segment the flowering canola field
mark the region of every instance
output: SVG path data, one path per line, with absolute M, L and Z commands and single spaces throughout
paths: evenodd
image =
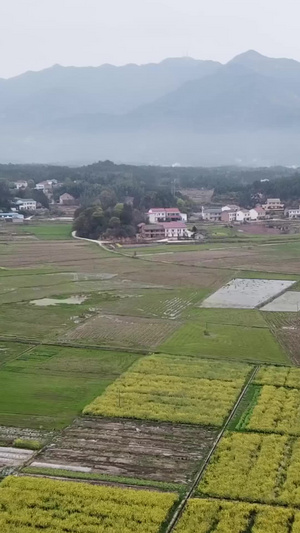
M 106 389 L 105 393 L 96 399 L 83 410 L 84 414 L 114 417 L 125 417 L 163 421 L 191 423 L 218 426 L 222 426 L 226 418 L 229 414 L 237 398 L 252 367 L 238 363 L 232 364 L 203 360 L 192 357 L 154 355 L 141 359 L 127 372 Z
M 177 500 L 177 496 L 173 494 L 98 486 L 94 486 L 86 484 L 22 477 L 8 477 L 0 484 L 0 533 L 29 533 L 37 531 L 45 531 L 45 533 L 112 533 L 116 532 L 129 533 L 158 533 L 170 509 Z
M 194 499 L 190 500 L 184 513 L 175 529 L 175 533 L 210 533 L 213 531 L 217 533 L 242 533 L 246 532 L 257 533 L 300 533 L 300 511 L 284 507 L 244 503 L 232 502 L 217 500 Z

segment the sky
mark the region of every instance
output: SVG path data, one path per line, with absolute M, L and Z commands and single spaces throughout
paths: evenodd
M 73 0 L 0 0 L 0 77 L 8 78 L 30 70 L 40 70 L 55 64 L 81 66 L 96 66 L 106 63 L 116 64 L 159 62 L 167 57 L 191 56 L 197 59 L 211 59 L 226 62 L 236 55 L 250 49 L 272 57 L 288 57 L 300 60 L 299 31 L 300 0 Z

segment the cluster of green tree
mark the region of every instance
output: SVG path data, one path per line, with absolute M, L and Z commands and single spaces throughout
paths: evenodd
M 78 236 L 87 238 L 96 239 L 100 237 L 108 239 L 111 238 L 122 238 L 133 237 L 136 233 L 138 224 L 144 220 L 144 216 L 139 210 L 135 209 L 129 204 L 116 203 L 115 205 L 108 205 L 108 194 L 104 202 L 100 204 L 78 209 L 76 213 L 73 225 L 73 229 L 76 231 Z
M 40 181 L 56 179 L 60 185 L 54 192 L 54 199 L 58 200 L 59 195 L 66 192 L 72 195 L 84 209 L 100 202 L 104 211 L 113 204 L 126 202 L 128 197 L 133 197 L 133 209 L 144 212 L 151 207 L 178 206 L 187 213 L 192 209 L 192 202 L 187 198 L 182 196 L 179 191 L 186 188 L 214 188 L 214 201 L 223 201 L 223 198 L 231 199 L 242 205 L 250 207 L 256 203 L 258 193 L 267 196 L 277 196 L 285 200 L 300 199 L 300 175 L 298 170 L 284 167 L 256 168 L 222 167 L 211 168 L 189 167 L 169 167 L 116 165 L 108 160 L 91 165 L 74 168 L 63 166 L 33 165 L 0 165 L 0 208 L 8 208 L 12 199 L 16 192 L 9 190 L 13 182 L 21 179 L 28 181 L 28 189 L 22 192 L 18 191 L 18 197 L 33 197 L 45 207 L 49 205 L 46 196 L 34 189 L 35 184 Z

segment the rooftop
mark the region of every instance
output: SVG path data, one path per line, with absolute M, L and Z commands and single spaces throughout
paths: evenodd
M 180 221 L 176 222 L 165 222 L 161 224 L 165 229 L 186 229 L 186 225 L 184 222 Z
M 170 212 L 174 213 L 172 212 L 180 213 L 179 209 L 174 207 L 175 208 L 172 207 L 168 208 L 153 208 L 149 209 L 148 213 L 162 212 L 166 212 L 166 213 Z
M 214 214 L 215 212 L 215 214 L 220 213 L 222 212 L 222 208 L 221 207 L 219 208 L 203 208 L 203 212 L 206 213 L 210 213 Z

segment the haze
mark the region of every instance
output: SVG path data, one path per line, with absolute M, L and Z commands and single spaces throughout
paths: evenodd
M 300 7 L 296 0 L 254 0 L 250 2 L 214 0 L 125 0 L 111 0 L 107 2 L 99 0 L 17 0 L 2 0 L 0 4 L 0 40 L 1 48 L 0 77 L 8 78 L 29 70 L 39 70 L 55 64 L 81 66 L 108 63 L 119 65 L 134 62 L 139 64 L 160 61 L 164 58 L 189 55 L 196 58 L 217 60 L 225 62 L 244 50 L 255 49 L 266 55 L 277 57 L 291 57 L 300 61 L 298 26 Z

